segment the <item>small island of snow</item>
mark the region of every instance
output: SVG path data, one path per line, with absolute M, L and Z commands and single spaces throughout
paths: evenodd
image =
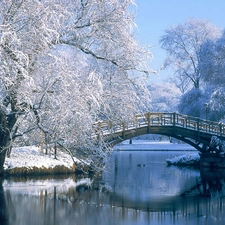
M 198 166 L 200 162 L 200 157 L 199 153 L 193 153 L 191 154 L 187 154 L 175 157 L 171 159 L 167 159 L 166 161 L 168 165 L 172 165 L 185 166 Z

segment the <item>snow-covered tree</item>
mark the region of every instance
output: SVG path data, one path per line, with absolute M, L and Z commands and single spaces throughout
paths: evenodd
M 222 35 L 215 40 L 208 40 L 202 44 L 200 49 L 198 53 L 200 60 L 201 58 L 201 62 L 199 65 L 200 69 L 205 72 L 203 72 L 203 78 L 205 83 L 216 85 L 223 86 L 225 79 L 224 73 L 225 69 L 225 65 L 224 60 L 225 62 L 225 30 Z
M 204 95 L 200 89 L 193 88 L 193 89 L 189 91 L 182 95 L 179 106 L 178 107 L 178 111 L 181 113 L 196 117 L 204 117 L 203 114 L 205 110 L 203 110 L 204 104 L 203 105 L 204 99 Z
M 214 40 L 209 40 L 202 44 L 198 54 L 201 61 L 199 66 L 203 73 L 204 89 L 208 96 L 208 103 L 210 112 L 213 119 L 219 121 L 225 117 L 225 109 L 224 111 L 225 103 L 224 93 L 225 77 L 225 32 L 223 32 L 222 36 Z
M 152 84 L 148 86 L 148 88 L 151 94 L 151 101 L 152 111 L 157 112 L 173 112 L 177 111 L 177 108 L 180 100 L 181 94 L 180 90 L 176 86 L 174 83 L 167 82 L 163 82 L 163 83 L 156 84 Z
M 100 118 L 114 120 L 119 118 L 122 122 L 138 112 L 143 99 L 148 102 L 148 92 L 141 77 L 149 72 L 144 65 L 146 58 L 151 58 L 151 54 L 139 46 L 133 37 L 133 19 L 132 8 L 135 3 L 131 0 L 51 0 L 1 0 L 0 5 L 0 124 L 0 172 L 2 170 L 6 154 L 15 139 L 19 138 L 19 144 L 29 143 L 30 144 L 42 142 L 61 142 L 65 147 L 84 148 L 94 164 L 106 154 L 101 147 L 95 146 L 91 138 L 93 131 L 93 123 Z
M 160 43 L 162 48 L 167 52 L 168 56 L 165 61 L 165 67 L 169 66 L 173 68 L 175 72 L 176 81 L 178 87 L 181 87 L 181 91 L 185 92 L 194 88 L 199 88 L 202 79 L 203 73 L 200 69 L 199 65 L 200 63 L 200 58 L 198 57 L 198 53 L 201 46 L 206 40 L 214 40 L 220 36 L 221 32 L 219 28 L 213 25 L 209 22 L 205 20 L 188 19 L 189 20 L 181 24 L 176 25 L 171 27 L 166 30 L 164 35 L 160 39 Z

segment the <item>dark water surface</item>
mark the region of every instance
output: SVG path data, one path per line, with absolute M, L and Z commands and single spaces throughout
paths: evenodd
M 188 224 L 195 225 L 220 225 L 225 224 L 225 187 L 224 183 L 225 173 L 223 170 L 212 171 L 189 168 L 167 167 L 165 159 L 184 154 L 184 152 L 148 151 L 123 151 L 114 153 L 110 162 L 108 171 L 103 174 L 101 178 L 96 179 L 92 185 L 92 178 L 86 177 L 61 176 L 59 177 L 46 177 L 31 179 L 9 179 L 1 181 L 0 186 L 0 225 L 74 225 L 147 225 L 145 224 L 162 225 L 184 225 Z

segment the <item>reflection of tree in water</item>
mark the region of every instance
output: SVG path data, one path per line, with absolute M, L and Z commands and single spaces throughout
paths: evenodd
M 202 194 L 205 196 L 216 196 L 220 197 L 225 196 L 225 174 L 223 170 L 219 169 L 202 168 L 201 171 L 202 182 L 203 192 Z
M 66 183 L 62 179 L 62 183 L 48 181 L 44 182 L 37 182 L 33 186 L 30 181 L 22 183 L 19 187 L 16 182 L 9 187 L 4 184 L 5 193 L 3 198 L 9 214 L 10 223 L 17 224 L 19 220 L 21 224 L 46 224 L 50 225 L 84 224 L 97 224 L 102 225 L 106 222 L 104 218 L 108 218 L 107 225 L 120 224 L 131 224 L 123 222 L 133 220 L 139 225 L 140 218 L 150 218 L 147 224 L 156 224 L 169 220 L 173 220 L 174 224 L 184 224 L 186 220 L 194 215 L 198 218 L 205 219 L 211 217 L 218 217 L 218 212 L 223 221 L 225 220 L 225 199 L 221 198 L 221 201 L 217 201 L 217 198 L 191 197 L 186 197 L 174 196 L 163 199 L 149 199 L 145 202 L 134 202 L 124 198 L 124 196 L 118 196 L 106 189 L 103 182 L 99 179 L 90 186 L 82 182 L 78 183 L 70 183 L 71 179 L 65 179 Z M 203 186 L 200 178 L 195 182 L 200 185 L 200 189 L 197 189 L 199 196 L 201 196 L 199 190 L 203 193 Z M 0 225 L 9 224 L 0 222 Z M 52 185 L 47 185 L 48 182 L 51 182 Z
M 0 224 L 3 225 L 7 225 L 8 223 L 8 213 L 7 211 L 5 197 L 4 192 L 2 184 L 2 180 L 0 180 Z
M 62 219 L 74 215 L 74 209 L 78 206 L 79 210 L 80 202 L 87 194 L 89 179 L 81 179 L 76 182 L 72 176 L 65 178 L 61 176 L 58 180 L 55 180 L 50 177 L 43 177 L 40 180 L 26 179 L 17 178 L 19 179 L 6 180 L 3 182 L 0 181 L 0 225 L 18 224 L 51 224 L 58 225 L 63 224 Z M 85 215 L 85 212 L 81 211 L 78 215 Z
M 207 168 L 201 168 L 201 179 L 196 180 L 196 184 L 194 186 L 182 193 L 181 192 L 181 196 L 195 196 L 212 197 L 214 196 L 221 197 L 225 196 L 225 171 L 217 169 L 211 170 L 213 169 Z
M 222 190 L 223 184 L 221 183 L 225 183 L 221 180 L 217 179 L 215 180 L 202 180 L 203 190 L 203 195 L 208 196 L 213 196 L 217 195 L 221 196 L 221 195 L 223 196 Z

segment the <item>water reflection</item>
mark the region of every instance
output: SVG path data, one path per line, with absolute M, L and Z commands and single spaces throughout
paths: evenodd
M 200 171 L 188 168 L 167 167 L 164 159 L 169 156 L 165 154 L 179 154 L 177 153 L 147 153 L 143 155 L 137 152 L 129 153 L 120 153 L 114 155 L 111 162 L 112 169 L 103 174 L 103 177 L 96 180 L 92 184 L 92 178 L 71 176 L 49 177 L 38 179 L 23 179 L 5 180 L 0 183 L 0 203 L 1 207 L 0 216 L 0 224 L 35 225 L 68 225 L 66 224 L 99 225 L 128 225 L 137 224 L 141 225 L 150 224 L 163 224 L 167 225 L 174 224 L 201 224 L 220 225 L 224 224 L 225 216 L 225 175 L 223 171 L 202 170 Z
M 89 200 L 89 195 L 86 191 L 91 183 L 89 178 L 84 178 L 77 180 L 74 176 L 70 177 L 45 178 L 40 180 L 32 179 L 24 180 L 26 179 L 4 180 L 1 186 L 0 201 L 2 213 L 2 220 L 0 224 L 19 224 L 23 225 L 30 224 L 44 224 L 48 225 L 55 224 L 55 225 L 64 223 L 63 221 L 72 214 L 76 206 L 76 202 L 81 201 L 80 198 L 85 199 L 85 195 L 87 195 Z
M 165 160 L 168 154 L 172 154 L 163 152 L 159 153 L 151 152 L 147 152 L 143 154 L 139 152 L 116 152 L 112 161 L 111 168 L 116 168 L 113 170 L 111 170 L 103 175 L 103 178 L 106 182 L 112 189 L 115 194 L 131 200 L 145 201 L 149 202 L 151 200 L 155 199 L 168 198 L 179 195 L 190 189 L 194 186 L 199 183 L 200 175 L 199 170 L 173 167 L 167 167 Z M 178 154 L 180 153 L 173 153 Z
M 201 171 L 202 184 L 203 188 L 202 192 L 203 196 L 207 196 L 212 197 L 216 196 L 217 197 L 225 197 L 225 170 L 223 169 L 203 168 L 199 171 Z
M 8 215 L 7 208 L 5 200 L 3 186 L 2 187 L 2 182 L 0 179 L 0 224 L 6 224 L 4 225 L 8 224 Z

